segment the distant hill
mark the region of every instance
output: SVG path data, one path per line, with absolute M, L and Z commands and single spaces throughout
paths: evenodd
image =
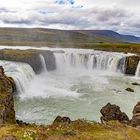
M 134 43 L 140 43 L 140 37 L 138 37 L 131 35 L 126 35 L 120 34 L 111 30 L 79 30 L 79 32 L 84 33 L 92 37 L 97 37 L 95 36 L 102 37 L 107 37 L 112 38 L 118 40 L 122 40 L 123 42 Z
M 54 29 L 38 28 L 0 28 L 0 45 L 21 45 L 26 46 L 24 45 L 39 46 L 62 46 L 69 47 L 74 46 L 79 47 L 84 45 L 93 44 L 103 44 L 107 43 L 112 44 L 131 43 L 140 43 L 140 38 L 135 36 L 127 35 L 123 35 L 113 31 L 109 30 L 58 30 Z

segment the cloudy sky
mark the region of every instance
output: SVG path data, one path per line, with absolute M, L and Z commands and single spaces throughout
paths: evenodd
M 0 26 L 3 27 L 43 27 L 47 28 L 68 29 L 105 29 L 117 31 L 124 34 L 131 34 L 140 36 L 140 0 L 0 0 Z

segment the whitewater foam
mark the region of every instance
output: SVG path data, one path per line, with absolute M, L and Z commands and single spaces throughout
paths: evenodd
M 5 73 L 7 75 L 11 77 L 13 77 L 14 80 L 16 84 L 17 88 L 17 92 L 19 93 L 23 93 L 25 91 L 26 91 L 27 87 L 29 87 L 30 83 L 30 82 L 35 76 L 35 74 L 33 70 L 30 65 L 26 64 L 27 63 L 23 63 L 8 61 L 0 60 L 0 65 L 4 67 Z

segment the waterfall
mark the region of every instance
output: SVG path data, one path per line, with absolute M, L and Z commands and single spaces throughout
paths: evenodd
M 139 62 L 136 70 L 135 77 L 140 77 L 140 60 Z
M 39 56 L 42 64 L 43 72 L 47 72 L 47 69 L 45 60 L 43 55 L 41 53 Z
M 34 71 L 33 70 L 30 65 L 29 65 L 25 63 L 21 63 L 8 61 L 0 60 L 0 65 L 4 67 L 5 73 L 8 76 L 12 77 L 14 80 L 16 84 L 18 94 L 19 93 L 21 93 L 25 91 L 29 85 L 30 81 L 32 80 L 35 75 Z
M 106 52 L 95 51 L 87 52 L 89 53 L 82 51 L 84 52 L 78 51 L 74 52 L 70 51 L 66 51 L 64 52 L 54 52 L 56 58 L 56 62 L 57 68 L 58 70 L 62 70 L 67 69 L 67 70 L 72 69 L 72 68 L 77 69 L 96 70 L 106 70 L 115 72 L 119 72 L 124 73 L 125 69 L 125 62 L 126 58 L 125 54 L 120 53 Z

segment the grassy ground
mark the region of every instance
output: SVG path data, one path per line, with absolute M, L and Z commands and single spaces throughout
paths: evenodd
M 40 126 L 32 125 L 26 126 L 10 125 L 6 125 L 0 128 L 0 137 L 2 137 L 6 135 L 10 135 L 14 136 L 19 140 L 139 140 L 140 138 L 140 130 L 135 129 L 137 128 L 128 127 L 130 126 L 125 126 L 117 122 L 110 122 L 105 125 L 102 125 L 98 123 L 89 122 L 85 121 L 84 121 L 79 120 L 75 121 L 70 124 L 58 124 L 46 126 Z

